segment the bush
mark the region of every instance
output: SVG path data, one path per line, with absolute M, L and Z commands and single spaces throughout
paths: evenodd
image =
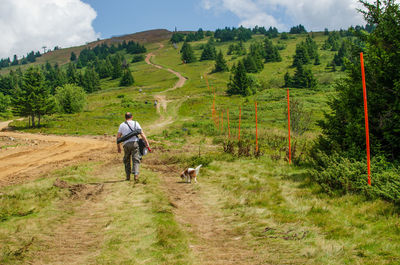
M 332 194 L 336 193 L 340 194 L 355 193 L 360 193 L 371 199 L 380 198 L 398 204 L 400 203 L 400 166 L 388 163 L 383 156 L 374 157 L 371 162 L 372 168 L 371 186 L 367 186 L 367 169 L 365 161 L 358 161 L 336 154 L 328 155 L 319 152 L 317 160 L 313 161 L 317 164 L 314 169 L 310 171 L 311 176 L 322 188 L 326 192 Z
M 86 94 L 83 88 L 72 84 L 67 84 L 62 87 L 57 87 L 55 96 L 59 111 L 59 112 L 63 113 L 67 113 L 69 114 L 74 113 L 81 112 L 86 104 Z
M 142 55 L 137 55 L 133 56 L 133 58 L 131 62 L 134 63 L 138 62 L 143 61 L 145 60 L 145 56 L 141 54 Z

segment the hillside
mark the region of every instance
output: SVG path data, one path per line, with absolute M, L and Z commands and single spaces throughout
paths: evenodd
M 110 45 L 114 44 L 115 45 L 124 41 L 133 41 L 138 42 L 143 44 L 148 43 L 152 43 L 168 39 L 173 35 L 170 31 L 163 29 L 156 29 L 152 30 L 146 31 L 114 37 L 107 39 L 99 40 L 92 42 L 86 44 L 81 46 L 73 47 L 50 51 L 37 58 L 37 60 L 33 65 L 39 65 L 48 62 L 52 64 L 56 64 L 63 65 L 69 62 L 71 53 L 72 52 L 76 53 L 79 56 L 80 51 L 85 48 L 91 47 L 92 48 L 99 45 L 103 43 Z M 31 63 L 25 65 L 19 66 L 13 66 L 5 68 L 0 69 L 0 74 L 6 74 L 11 70 L 15 70 L 20 67 L 23 69 L 25 69 L 33 64 Z
M 327 67 L 337 52 L 321 48 L 329 37 L 322 32 L 309 34 L 317 44 L 321 65 L 307 64 L 318 82 L 315 88 L 290 88 L 290 98 L 305 106 L 296 113 L 307 117 L 308 130 L 304 134 L 293 132 L 293 158 L 300 162 L 289 165 L 287 159 L 287 106 L 284 76 L 288 71 L 292 76 L 296 69 L 292 65 L 297 44 L 306 40 L 308 34 L 290 34 L 288 39 L 272 38 L 273 45 L 281 45 L 280 53 L 282 61 L 265 63 L 262 72 L 248 74 L 257 81 L 257 93 L 246 97 L 226 94 L 231 72 L 213 73 L 214 61 L 209 60 L 183 64 L 180 52 L 182 42 L 175 47 L 169 41 L 172 34 L 164 29 L 124 36 L 89 44 L 92 48 L 99 44 L 133 40 L 145 44 L 146 60 L 129 64 L 135 82 L 132 86 L 119 87 L 119 79 L 105 78 L 100 80 L 100 90 L 88 95 L 88 103 L 83 112 L 72 114 L 55 114 L 43 117 L 43 127 L 28 128 L 26 119 L 9 123 L 11 132 L 0 132 L 1 151 L 0 158 L 0 245 L 0 264 L 30 263 L 51 264 L 63 263 L 78 264 L 395 264 L 400 261 L 400 231 L 396 206 L 383 200 L 368 200 L 361 195 L 347 194 L 342 196 L 325 193 L 310 177 L 307 151 L 321 131 L 317 123 L 329 109 L 327 103 L 330 97 L 335 96 L 334 82 L 346 74 Z M 116 153 L 115 135 L 126 111 L 131 111 L 148 136 L 154 152 L 144 157 L 139 184 L 124 181 L 122 156 Z M 52 52 L 41 57 L 36 63 L 67 64 L 71 51 L 80 51 L 84 46 Z M 228 55 L 229 46 L 239 41 L 215 42 L 215 49 L 222 52 L 230 69 L 247 55 Z M 179 177 L 182 169 L 203 164 L 197 184 L 184 184 Z M 190 43 L 198 59 L 205 45 L 210 41 L 210 37 Z M 252 44 L 264 41 L 266 36 L 257 34 L 243 44 L 248 52 Z M 258 154 L 255 150 L 255 101 L 257 105 Z M 122 50 L 121 54 L 131 63 L 133 55 Z M 242 147 L 238 146 L 240 112 L 240 119 Z M 15 165 L 15 170 L 5 171 L 10 164 Z

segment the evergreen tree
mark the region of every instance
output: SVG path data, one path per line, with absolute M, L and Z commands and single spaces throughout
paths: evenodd
M 77 84 L 79 81 L 79 79 L 76 67 L 74 64 L 70 63 L 69 63 L 67 67 L 66 74 L 67 79 L 67 83 L 72 84 Z
M 296 69 L 295 73 L 293 77 L 290 76 L 288 72 L 286 73 L 284 77 L 285 85 L 286 87 L 305 88 L 314 88 L 317 84 L 317 82 L 313 75 L 312 71 L 309 69 L 304 69 L 303 65 L 299 64 Z
M 87 93 L 91 93 L 100 90 L 100 81 L 99 76 L 94 69 L 95 68 L 90 67 L 88 68 L 87 68 L 84 74 L 85 75 L 81 75 L 80 78 L 79 86 L 83 87 Z
M 319 55 L 317 52 L 317 54 L 314 61 L 314 65 L 320 65 L 321 64 Z
M 11 66 L 14 66 L 19 64 L 17 55 L 14 55 L 13 60 L 11 64 Z
M 70 61 L 76 61 L 77 57 L 75 53 L 73 52 L 71 52 L 70 59 Z
M 134 79 L 130 70 L 128 68 L 126 69 L 125 69 L 122 77 L 120 82 L 120 86 L 130 86 L 134 83 Z
M 237 66 L 234 69 L 233 75 L 231 75 L 230 80 L 230 81 L 227 86 L 228 88 L 227 93 L 230 95 L 235 95 L 235 94 L 244 96 L 248 96 L 253 94 L 256 92 L 250 87 L 251 83 L 250 80 L 246 73 L 246 69 L 241 61 L 239 61 Z
M 297 26 L 295 26 L 290 29 L 290 34 L 300 34 L 307 33 L 307 32 L 304 26 L 300 24 Z
M 265 39 L 264 42 L 265 58 L 265 62 L 278 62 L 282 61 L 282 59 L 276 46 L 274 46 L 271 40 L 267 39 Z
M 228 71 L 228 67 L 226 63 L 226 60 L 224 59 L 222 51 L 220 50 L 216 58 L 215 63 L 215 67 L 213 71 L 214 72 L 223 72 Z
M 188 42 L 185 41 L 182 47 L 181 52 L 181 58 L 184 63 L 191 63 L 196 61 L 196 58 L 193 50 L 191 46 Z
M 112 75 L 111 75 L 113 79 L 116 79 L 121 77 L 123 73 L 122 62 L 122 57 L 118 54 L 114 56 L 110 59 L 112 66 Z
M 213 60 L 215 59 L 217 54 L 216 55 L 216 50 L 214 46 L 213 45 L 208 43 L 209 44 L 206 44 L 201 55 L 201 61 L 208 60 Z
M 286 74 L 284 76 L 284 82 L 285 82 L 284 86 L 287 87 L 292 87 L 292 78 L 289 73 L 290 72 L 286 72 Z
M 258 72 L 258 68 L 254 58 L 251 54 L 248 54 L 242 61 L 247 73 L 256 73 Z
M 184 41 L 185 37 L 185 35 L 184 34 L 175 32 L 175 34 L 174 32 L 170 40 L 173 43 L 178 43 Z
M 295 67 L 299 67 L 297 66 L 302 65 L 310 63 L 311 61 L 306 44 L 303 42 L 300 43 L 296 45 L 296 50 L 292 66 Z
M 0 92 L 0 113 L 6 113 L 8 111 L 11 101 L 11 99 L 9 95 L 4 95 L 4 94 Z
M 31 67 L 24 73 L 23 77 L 22 86 L 16 90 L 15 94 L 12 98 L 13 113 L 20 116 L 31 116 L 32 126 L 36 126 L 35 118 L 38 117 L 38 124 L 40 127 L 40 122 L 41 116 L 53 113 L 55 109 L 55 102 L 53 97 L 51 96 L 50 91 L 45 85 L 44 81 L 44 77 L 40 70 L 36 68 Z

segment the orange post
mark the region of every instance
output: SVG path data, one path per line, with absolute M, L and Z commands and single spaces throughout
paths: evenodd
M 228 132 L 229 140 L 231 137 L 230 130 L 230 126 L 229 113 L 229 109 L 227 109 L 227 113 L 228 125 Z
M 290 102 L 289 93 L 289 89 L 287 89 L 287 96 L 288 112 L 288 132 L 289 148 L 289 164 L 291 164 L 291 144 L 290 127 L 291 127 L 290 124 Z
M 366 139 L 367 158 L 368 178 L 368 185 L 372 186 L 371 185 L 371 178 L 370 159 L 370 151 L 369 132 L 368 114 L 367 101 L 367 94 L 366 87 L 365 74 L 364 63 L 363 54 L 361 51 L 360 56 L 361 65 L 362 79 L 363 90 L 364 106 L 365 121 Z
M 256 152 L 258 152 L 258 126 L 257 122 L 258 124 L 257 117 L 257 102 L 255 102 L 255 114 L 256 130 Z
M 240 129 L 241 123 L 241 107 L 239 107 L 239 120 L 238 135 L 238 141 L 240 141 L 240 131 L 241 127 Z
M 204 74 L 204 75 L 208 89 L 210 89 L 208 80 L 207 75 L 208 74 Z
M 223 119 L 223 113 L 225 112 L 221 112 L 221 132 L 225 131 L 224 130 Z

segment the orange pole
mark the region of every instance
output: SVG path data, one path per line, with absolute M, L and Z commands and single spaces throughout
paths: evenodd
M 287 96 L 288 112 L 288 132 L 289 148 L 289 164 L 291 164 L 291 144 L 290 127 L 290 104 L 289 93 L 289 89 L 287 89 Z
M 255 113 L 256 129 L 256 152 L 258 152 L 258 131 L 257 116 L 257 102 L 255 102 Z
M 208 80 L 207 75 L 208 74 L 204 74 L 204 75 L 208 89 L 210 89 Z
M 370 159 L 370 151 L 369 132 L 368 112 L 367 103 L 367 95 L 366 86 L 365 75 L 364 62 L 363 53 L 361 52 L 360 54 L 362 78 L 363 92 L 364 104 L 365 122 L 366 140 L 367 158 L 368 178 L 368 185 L 372 186 L 371 185 L 371 178 Z
M 238 136 L 238 141 L 240 141 L 240 133 L 241 119 L 241 107 L 239 107 L 239 121 Z
M 227 109 L 227 113 L 228 125 L 228 132 L 229 140 L 231 137 L 230 130 L 230 126 L 229 113 L 229 109 Z
M 225 112 L 221 112 L 221 132 L 225 131 L 224 130 L 223 119 L 223 113 Z

